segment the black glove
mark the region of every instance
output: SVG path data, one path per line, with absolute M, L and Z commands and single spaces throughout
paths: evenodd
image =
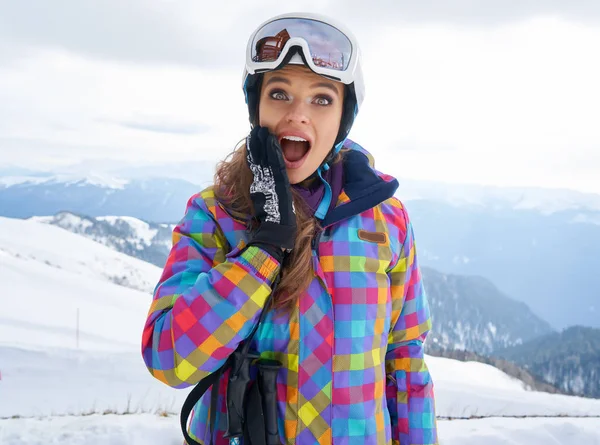
M 252 235 L 248 244 L 258 245 L 266 250 L 281 262 L 284 250 L 288 252 L 293 249 L 297 232 L 296 217 L 292 197 L 291 189 L 281 148 L 275 135 L 269 132 L 268 128 L 258 126 L 252 129 L 247 139 L 247 163 L 254 176 L 250 189 L 250 194 L 254 209 L 254 217 L 260 225 Z

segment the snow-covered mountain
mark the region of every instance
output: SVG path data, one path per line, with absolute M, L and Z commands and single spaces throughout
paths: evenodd
M 497 355 L 507 358 L 531 371 L 549 383 L 569 393 L 579 395 L 586 395 L 591 397 L 600 398 L 600 329 L 587 328 L 575 326 L 558 333 L 554 333 L 534 339 L 521 345 L 497 351 Z
M 0 178 L 0 216 L 15 218 L 28 218 L 32 216 L 51 216 L 62 211 L 67 211 L 90 216 L 117 215 L 136 217 L 146 221 L 163 222 L 177 222 L 182 216 L 188 198 L 200 190 L 198 186 L 178 179 L 152 179 L 126 180 L 113 177 L 96 176 L 83 178 L 70 176 L 34 177 L 8 177 Z
M 558 330 L 572 325 L 600 327 L 600 302 L 596 289 L 600 287 L 600 275 L 590 271 L 600 270 L 600 257 L 594 253 L 600 249 L 600 213 L 597 195 L 566 191 L 538 189 L 509 189 L 469 186 L 442 185 L 402 180 L 397 196 L 404 200 L 414 224 L 422 264 L 447 273 L 482 276 L 490 280 L 504 293 L 526 304 Z M 64 211 L 90 216 L 118 215 L 135 217 L 149 222 L 174 223 L 181 219 L 188 199 L 203 187 L 183 180 L 161 179 L 129 179 L 126 183 L 114 179 L 101 181 L 101 185 L 94 185 L 89 181 L 77 182 L 47 178 L 43 181 L 23 182 L 0 188 L 0 215 L 12 217 L 49 216 Z M 566 294 L 577 295 L 581 310 L 564 312 L 560 307 Z M 155 252 L 144 258 L 158 265 Z M 209 182 L 209 176 L 198 175 L 198 182 Z M 510 280 L 506 279 L 506 271 L 510 271 Z M 560 251 L 561 261 L 555 260 Z
M 30 184 L 42 185 L 49 186 L 59 184 L 82 187 L 87 186 L 94 186 L 107 189 L 121 189 L 130 182 L 126 179 L 118 178 L 106 175 L 92 174 L 83 176 L 64 174 L 53 175 L 45 172 L 36 174 L 32 172 L 23 171 L 21 175 L 0 176 L 0 187 L 9 187 Z
M 487 187 L 446 185 L 416 181 L 402 180 L 397 195 L 405 201 L 415 227 L 421 264 L 449 274 L 482 276 L 490 280 L 505 294 L 525 303 L 538 315 L 558 330 L 575 324 L 600 328 L 600 298 L 596 291 L 600 286 L 600 275 L 591 272 L 600 269 L 600 258 L 596 253 L 600 248 L 600 212 L 596 195 L 567 191 L 539 189 L 510 189 Z M 187 199 L 203 187 L 187 181 L 166 179 L 133 179 L 121 180 L 90 175 L 89 180 L 73 177 L 48 177 L 19 182 L 9 175 L 0 180 L 11 184 L 0 189 L 0 215 L 15 217 L 54 215 L 62 210 L 88 216 L 123 215 L 150 221 L 174 223 L 182 217 Z M 163 245 L 140 250 L 149 254 L 144 259 L 160 265 L 159 257 L 167 248 Z M 565 295 L 576 295 L 579 311 L 562 310 Z M 209 182 L 210 178 L 198 165 L 197 183 Z M 188 166 L 187 177 L 192 176 L 193 168 Z
M 29 218 L 32 220 L 54 225 L 74 233 L 79 234 L 105 245 L 115 250 L 151 263 L 159 267 L 163 267 L 167 256 L 172 244 L 172 236 L 173 224 L 167 224 L 149 223 L 133 217 L 110 216 L 96 217 L 97 218 L 79 215 L 69 212 L 61 212 L 53 216 L 35 217 Z
M 526 304 L 514 300 L 503 294 L 488 280 L 481 277 L 444 274 L 424 266 L 422 270 L 425 287 L 430 305 L 434 327 L 431 334 L 429 345 L 432 349 L 472 351 L 486 356 L 493 354 L 495 350 L 521 344 L 529 340 L 554 332 L 548 323 L 536 316 Z
M 162 222 L 179 220 L 182 209 L 163 208 L 162 213 L 152 212 L 135 201 L 135 196 L 159 203 L 164 203 L 165 196 L 185 194 L 184 200 L 212 182 L 214 166 L 203 162 L 161 166 L 142 166 L 135 168 L 113 168 L 104 173 L 100 172 L 76 173 L 67 171 L 59 174 L 10 169 L 0 170 L 0 209 L 4 208 L 0 216 L 25 217 L 36 215 L 52 215 L 62 210 L 67 210 L 90 215 L 113 214 L 133 216 L 150 221 Z M 597 217 L 600 212 L 600 194 L 586 193 L 565 189 L 553 189 L 529 187 L 502 187 L 467 184 L 455 184 L 399 178 L 400 186 L 396 195 L 404 201 L 429 201 L 445 203 L 455 207 L 494 211 L 519 210 L 534 210 L 544 215 L 568 211 L 581 211 L 580 218 L 586 218 L 590 213 Z M 96 196 L 106 196 L 105 209 L 99 213 L 82 209 L 80 202 L 69 202 L 77 199 L 78 195 L 72 191 L 73 187 L 88 188 L 87 193 L 92 193 L 90 188 L 102 189 L 104 193 L 95 192 Z M 108 198 L 112 194 L 122 199 L 129 198 L 128 206 L 129 213 L 113 212 L 108 209 L 115 204 Z M 51 207 L 57 204 L 54 194 L 60 189 L 70 191 L 70 196 L 63 196 L 63 208 Z M 28 195 L 33 201 L 18 202 L 14 197 Z M 96 209 L 90 201 L 87 208 Z M 14 209 L 7 208 L 10 203 Z M 128 192 L 115 193 L 119 190 Z M 75 209 L 74 204 L 81 206 Z
M 0 218 L 0 279 L 3 291 L 3 310 L 0 317 L 0 435 L 3 445 L 60 442 L 65 444 L 136 443 L 180 443 L 177 413 L 188 390 L 174 390 L 153 379 L 144 367 L 139 349 L 142 328 L 151 299 L 149 289 L 141 283 L 156 282 L 160 269 L 55 226 L 32 220 L 26 221 Z M 479 416 L 550 416 L 544 419 L 510 419 L 466 421 L 459 429 L 454 422 L 440 421 L 440 441 L 445 444 L 471 444 L 490 443 L 490 436 L 503 438 L 530 445 L 546 444 L 549 431 L 553 431 L 554 443 L 567 445 L 574 436 L 588 444 L 600 439 L 600 424 L 592 419 L 572 419 L 568 416 L 600 416 L 600 401 L 528 391 L 522 382 L 508 376 L 492 366 L 427 356 L 427 361 L 436 384 L 436 407 L 440 418 Z M 115 283 L 113 264 L 121 270 L 140 268 L 127 282 L 145 290 L 141 291 Z M 129 416 L 92 416 L 88 414 L 105 412 L 172 413 L 169 417 L 154 418 L 149 414 L 133 414 Z M 77 343 L 77 309 L 79 309 L 79 339 Z M 67 414 L 76 417 L 58 417 Z
M 581 220 L 582 211 L 565 211 L 546 215 L 536 210 L 492 210 L 485 208 L 459 207 L 439 202 L 421 200 L 407 202 L 406 206 L 413 222 L 421 264 L 448 274 L 479 276 L 489 279 L 501 292 L 528 305 L 538 316 L 549 322 L 555 330 L 574 325 L 600 327 L 600 295 L 597 290 L 600 286 L 600 255 L 600 225 Z M 588 218 L 596 218 L 600 212 L 587 211 Z M 568 306 L 573 310 L 564 310 Z
M 400 179 L 400 187 L 397 194 L 404 200 L 409 201 L 421 200 L 442 202 L 457 207 L 465 207 L 484 208 L 490 210 L 535 210 L 547 215 L 558 212 L 573 210 L 593 211 L 600 212 L 600 194 L 588 193 L 565 189 L 554 189 L 530 187 L 503 187 L 468 184 L 452 184 L 437 182 L 406 179 Z

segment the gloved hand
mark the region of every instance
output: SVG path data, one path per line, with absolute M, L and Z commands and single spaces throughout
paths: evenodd
M 281 148 L 276 137 L 265 127 L 256 126 L 250 133 L 246 140 L 247 154 L 247 163 L 255 178 L 250 187 L 250 194 L 254 209 L 254 217 L 259 223 L 259 227 L 252 235 L 248 244 L 254 244 L 266 250 L 281 262 L 284 250 L 289 252 L 294 246 L 297 230 L 295 210 L 293 206 L 292 193 Z

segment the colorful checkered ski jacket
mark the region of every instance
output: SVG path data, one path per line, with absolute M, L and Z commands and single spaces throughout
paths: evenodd
M 370 155 L 354 142 L 347 141 L 344 156 L 344 185 L 336 205 L 322 223 L 323 229 L 313 248 L 314 278 L 290 315 L 269 313 L 255 335 L 253 348 L 266 358 L 276 359 L 284 363 L 278 375 L 279 430 L 283 444 L 370 444 L 437 444 L 433 383 L 423 356 L 423 343 L 431 326 L 429 309 L 418 266 L 412 227 L 404 207 L 393 195 L 399 185 L 395 179 L 372 169 Z M 143 334 L 142 354 L 147 366 L 154 377 L 175 388 L 192 386 L 220 367 L 251 331 L 264 305 L 280 266 L 274 258 L 255 246 L 246 247 L 246 223 L 232 218 L 215 199 L 212 187 L 189 199 L 185 215 L 173 231 L 173 246 L 154 295 Z M 195 407 L 189 426 L 190 435 L 202 444 L 210 444 L 209 411 L 211 395 L 209 390 Z M 229 444 L 223 436 L 226 426 L 225 410 L 226 372 L 220 380 L 214 444 Z

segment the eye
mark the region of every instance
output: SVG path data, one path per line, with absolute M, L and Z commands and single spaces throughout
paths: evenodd
M 321 106 L 328 106 L 332 104 L 333 100 L 331 97 L 326 95 L 323 95 L 318 97 L 313 101 L 318 105 Z
M 270 97 L 275 100 L 285 100 L 287 99 L 287 95 L 281 90 L 274 90 L 269 93 L 269 95 Z

